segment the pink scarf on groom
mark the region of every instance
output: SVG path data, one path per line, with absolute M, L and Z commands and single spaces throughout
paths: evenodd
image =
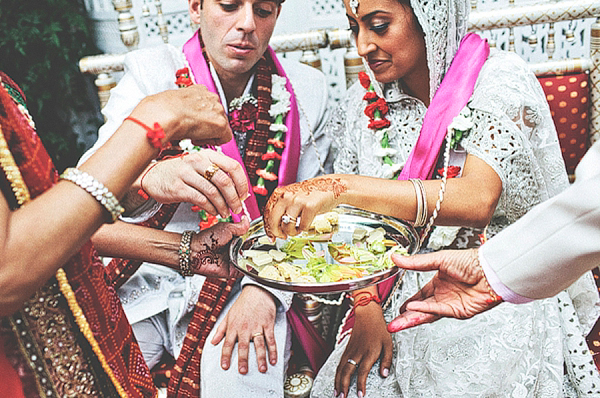
M 285 123 L 288 130 L 285 136 L 285 147 L 283 151 L 278 174 L 278 187 L 296 182 L 301 143 L 301 138 L 298 107 L 294 92 L 289 79 L 287 79 L 286 88 L 291 94 L 290 100 L 291 104 L 290 109 L 285 119 Z M 304 350 L 313 369 L 318 370 L 324 362 L 330 351 L 322 337 L 315 329 L 302 311 L 296 301 L 287 313 L 287 318 L 294 333 Z M 211 92 L 218 93 L 200 44 L 199 34 L 197 33 L 184 44 L 183 51 L 190 66 L 195 83 L 205 85 Z M 221 146 L 224 154 L 238 161 L 244 168 L 248 182 L 251 195 L 245 202 L 246 206 L 251 217 L 255 219 L 261 216 L 259 208 L 244 162 L 234 139 Z M 269 47 L 268 52 L 276 68 L 278 76 L 286 77 L 285 71 L 279 62 L 273 50 Z M 234 214 L 234 221 L 239 221 Z

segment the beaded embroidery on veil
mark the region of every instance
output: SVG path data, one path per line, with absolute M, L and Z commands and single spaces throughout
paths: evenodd
M 374 365 L 367 380 L 366 395 L 372 397 L 482 397 L 529 397 L 600 396 L 600 381 L 583 337 L 598 317 L 598 299 L 592 279 L 587 274 L 570 289 L 554 298 L 518 306 L 504 304 L 468 321 L 441 320 L 436 323 L 394 334 L 395 355 L 389 378 L 379 377 L 379 362 Z M 502 180 L 503 191 L 489 230 L 494 234 L 520 217 L 533 206 L 563 190 L 568 183 L 553 123 L 541 88 L 522 60 L 513 54 L 493 51 L 480 74 L 475 91 L 469 103 L 475 127 L 469 136 L 461 142 L 466 151 L 482 159 L 496 171 Z M 367 175 L 381 177 L 381 161 L 372 154 L 381 146 L 376 136 L 366 128 L 368 120 L 364 115 L 364 89 L 356 83 L 349 90 L 330 120 L 328 131 L 338 147 L 334 165 L 334 172 Z M 467 29 L 469 3 L 465 0 L 411 0 L 411 6 L 425 34 L 427 57 L 430 74 L 430 99 L 434 95 Z M 398 150 L 393 163 L 404 163 L 418 137 L 426 109 L 422 102 L 405 94 L 396 82 L 382 88 L 390 108 L 388 116 L 392 123 L 390 145 Z M 347 337 L 336 348 L 315 379 L 311 397 L 332 396 L 336 368 L 348 342 Z M 414 294 L 432 275 L 407 272 L 385 315 L 388 322 L 394 318 L 403 302 Z M 356 396 L 356 382 L 352 381 L 348 396 Z

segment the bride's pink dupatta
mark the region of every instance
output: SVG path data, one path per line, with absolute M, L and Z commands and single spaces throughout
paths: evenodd
M 419 137 L 398 179 L 399 180 L 417 179 L 426 180 L 431 178 L 449 126 L 453 120 L 467 104 L 472 95 L 480 71 L 488 57 L 490 51 L 487 41 L 472 33 L 468 33 L 462 40 L 458 50 L 452 62 L 426 112 Z M 382 282 L 377 285 L 379 296 L 384 300 L 390 293 L 395 282 L 395 277 Z M 350 314 L 343 328 L 342 333 L 352 328 L 354 323 L 354 314 Z

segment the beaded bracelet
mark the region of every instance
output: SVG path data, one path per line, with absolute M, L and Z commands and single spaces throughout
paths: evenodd
M 154 123 L 154 127 L 152 128 L 142 122 L 134 117 L 129 116 L 124 119 L 129 120 L 141 126 L 147 131 L 146 135 L 151 144 L 154 148 L 161 149 L 170 145 L 167 143 L 163 145 L 162 141 L 166 136 L 164 131 L 161 125 L 157 122 Z
M 372 301 L 374 301 L 379 304 L 381 303 L 381 299 L 376 295 L 373 294 L 369 292 L 360 292 L 354 296 L 353 297 L 353 308 L 355 308 L 359 306 L 365 306 L 368 304 Z M 359 296 L 363 296 L 361 297 L 359 299 Z
M 125 210 L 119 203 L 115 196 L 101 183 L 87 173 L 75 168 L 68 168 L 61 174 L 60 179 L 66 180 L 74 183 L 88 192 L 99 202 L 104 206 L 111 216 L 111 222 L 114 223 Z
M 182 276 L 190 276 L 195 275 L 193 271 L 190 264 L 191 260 L 191 244 L 192 238 L 195 232 L 191 230 L 187 230 L 183 232 L 181 239 L 178 254 L 179 252 L 179 262 L 180 272 Z

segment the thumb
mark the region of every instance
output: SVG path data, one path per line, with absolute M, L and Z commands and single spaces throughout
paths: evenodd
M 250 224 L 248 219 L 246 216 L 242 216 L 240 222 L 236 223 L 229 223 L 231 233 L 236 236 L 240 236 L 246 233 L 248 230 Z

